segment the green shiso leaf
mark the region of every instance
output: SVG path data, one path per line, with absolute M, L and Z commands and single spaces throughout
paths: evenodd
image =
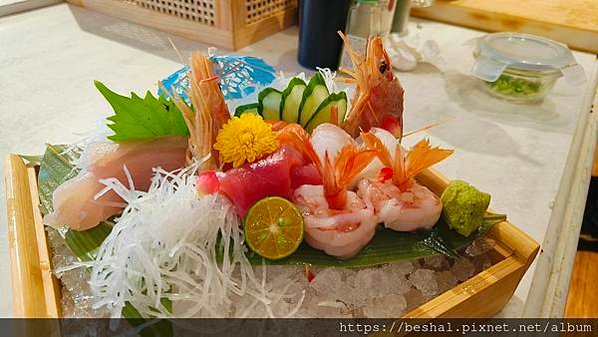
M 144 140 L 153 139 L 166 136 L 189 136 L 189 131 L 181 112 L 171 100 L 167 100 L 162 94 L 157 99 L 148 91 L 143 99 L 134 93 L 132 93 L 130 98 L 118 94 L 112 91 L 99 81 L 95 81 L 95 86 L 105 98 L 112 107 L 116 114 L 107 118 L 109 122 L 108 127 L 114 131 L 114 135 L 108 137 L 111 141 L 118 142 L 137 140 Z

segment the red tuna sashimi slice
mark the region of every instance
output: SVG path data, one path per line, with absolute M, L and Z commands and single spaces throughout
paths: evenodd
M 239 216 L 244 217 L 251 206 L 263 198 L 271 196 L 277 196 L 290 199 L 292 193 L 292 189 L 305 183 L 321 184 L 321 179 L 317 170 L 311 165 L 306 165 L 300 153 L 288 146 L 282 146 L 279 150 L 265 158 L 251 164 L 247 164 L 227 171 L 220 180 L 220 187 L 219 191 L 228 197 L 234 205 Z
M 298 166 L 291 168 L 290 174 L 291 184 L 291 189 L 294 190 L 299 187 L 303 185 L 322 185 L 322 179 L 320 175 L 318 170 L 314 164 L 309 164 L 302 166 Z
M 87 167 L 78 175 L 59 186 L 53 193 L 54 212 L 44 217 L 44 223 L 56 227 L 66 226 L 75 230 L 85 230 L 96 226 L 101 222 L 120 212 L 124 201 L 113 190 L 104 194 L 96 200 L 95 196 L 106 187 L 99 181 L 103 179 L 115 178 L 128 187 L 124 166 L 126 166 L 132 178 L 136 190 L 147 191 L 150 185 L 153 173 L 152 169 L 158 167 L 168 171 L 184 167 L 186 150 L 188 145 L 187 139 L 180 137 L 168 137 L 155 140 L 140 142 L 130 142 L 118 144 L 108 143 L 92 143 L 86 151 L 87 159 Z

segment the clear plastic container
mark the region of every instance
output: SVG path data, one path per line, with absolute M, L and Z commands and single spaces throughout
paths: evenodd
M 519 33 L 497 33 L 487 35 L 478 39 L 474 54 L 476 61 L 472 69 L 473 75 L 479 78 L 483 89 L 494 96 L 521 103 L 542 101 L 550 91 L 558 78 L 563 77 L 571 84 L 578 85 L 585 82 L 585 73 L 582 67 L 577 64 L 571 52 L 566 45 L 538 36 Z
M 357 0 L 349 10 L 346 33 L 347 36 L 354 36 L 365 39 L 372 35 L 387 36 L 390 32 L 392 21 L 392 6 L 390 9 L 388 0 Z
M 389 6 L 389 0 L 356 0 L 349 10 L 345 34 L 354 50 L 364 56 L 368 38 L 375 35 L 386 37 L 390 32 L 392 22 L 394 6 Z M 349 69 L 353 66 L 347 53 L 343 51 L 341 61 L 341 66 Z

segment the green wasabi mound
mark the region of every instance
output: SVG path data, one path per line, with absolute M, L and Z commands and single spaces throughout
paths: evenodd
M 442 217 L 451 229 L 466 237 L 467 237 L 477 230 L 483 223 L 484 215 L 489 205 L 491 198 L 489 194 L 481 191 L 466 182 L 458 180 L 455 180 L 450 182 L 440 198 L 443 206 Z

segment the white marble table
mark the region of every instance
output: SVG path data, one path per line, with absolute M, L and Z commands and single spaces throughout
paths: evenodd
M 527 301 L 526 314 L 535 315 L 535 308 L 555 307 L 558 314 L 563 291 L 568 285 L 567 263 L 573 255 L 577 241 L 572 239 L 580 225 L 579 212 L 570 214 L 584 199 L 588 181 L 581 173 L 587 168 L 596 138 L 596 118 L 590 118 L 589 107 L 594 94 L 598 67 L 594 55 L 575 53 L 578 62 L 585 68 L 589 81 L 583 87 L 573 88 L 559 82 L 553 93 L 540 105 L 514 105 L 490 98 L 477 90 L 473 79 L 467 74 L 472 62 L 470 47 L 463 43 L 483 33 L 431 22 L 411 22 L 410 33 L 423 39 L 434 38 L 442 49 L 447 63 L 439 68 L 423 64 L 413 72 L 398 74 L 406 90 L 405 129 L 412 130 L 449 116 L 455 119 L 424 133 L 436 144 L 457 149 L 455 155 L 437 167 L 448 177 L 467 180 L 493 195 L 491 208 L 509 215 L 510 221 L 519 226 L 539 242 L 546 242 L 551 251 L 541 254 L 539 264 L 554 271 L 537 270 L 535 263 L 525 276 L 503 315 L 520 316 Z M 78 139 L 81 134 L 93 129 L 110 113 L 110 108 L 93 87 L 92 81 L 97 78 L 119 92 L 154 90 L 156 81 L 180 67 L 176 54 L 171 48 L 166 34 L 64 4 L 0 18 L 0 158 L 11 152 L 30 154 L 42 153 L 45 143 L 66 143 Z M 260 56 L 278 68 L 290 72 L 305 71 L 296 63 L 297 29 L 293 28 L 277 34 L 245 49 L 242 53 Z M 11 302 L 5 205 L 3 200 L 0 204 L 0 305 L 0 316 L 11 316 Z M 207 46 L 172 36 L 173 41 L 183 55 Z M 534 287 L 548 289 L 542 294 L 528 293 L 535 274 Z M 560 228 L 566 228 L 570 238 L 560 245 L 555 239 L 564 235 Z M 409 144 L 415 140 L 415 136 L 405 140 Z M 4 199 L 4 188 L 1 189 L 0 199 Z M 571 189 L 570 178 L 577 188 Z

